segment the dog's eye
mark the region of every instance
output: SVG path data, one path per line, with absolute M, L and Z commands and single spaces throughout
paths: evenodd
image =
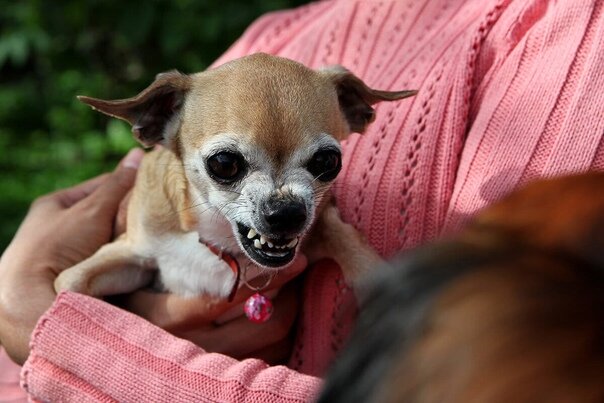
M 327 150 L 322 150 L 315 153 L 307 165 L 307 170 L 318 179 L 325 182 L 333 180 L 338 174 L 341 168 L 341 155 L 339 151 L 334 149 L 329 149 Z
M 207 164 L 208 171 L 211 177 L 216 180 L 223 183 L 229 183 L 234 181 L 243 175 L 245 168 L 245 163 L 243 158 L 241 155 L 231 152 L 223 151 L 208 157 Z

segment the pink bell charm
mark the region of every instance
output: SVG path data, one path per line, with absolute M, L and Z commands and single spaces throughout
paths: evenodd
M 256 293 L 247 299 L 244 305 L 244 311 L 247 317 L 251 322 L 258 323 L 263 323 L 269 320 L 273 312 L 273 305 L 270 299 L 260 293 Z

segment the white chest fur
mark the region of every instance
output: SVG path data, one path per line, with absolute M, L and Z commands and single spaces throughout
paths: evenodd
M 246 280 L 251 280 L 264 270 L 251 263 L 239 247 L 236 241 L 230 224 L 219 214 L 214 210 L 210 209 L 200 214 L 198 231 L 180 234 L 172 234 L 166 235 L 154 242 L 155 246 L 153 250 L 159 271 L 159 277 L 166 290 L 186 297 L 191 297 L 206 293 L 217 296 L 224 297 L 228 296 L 232 289 L 236 277 L 229 265 L 207 247 L 204 243 L 200 242 L 200 238 L 207 244 L 213 245 L 234 257 L 245 271 Z
M 161 239 L 155 252 L 159 273 L 159 277 L 164 287 L 169 291 L 185 297 L 191 297 L 206 293 L 217 296 L 226 297 L 232 289 L 235 279 L 235 275 L 225 261 L 220 258 L 199 241 L 199 235 L 196 231 L 183 234 L 171 234 Z

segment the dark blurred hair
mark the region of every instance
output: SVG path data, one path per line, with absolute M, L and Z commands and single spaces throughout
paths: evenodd
M 537 182 L 513 194 L 477 216 L 458 237 L 416 250 L 397 263 L 394 270 L 380 273 L 365 298 L 358 324 L 347 349 L 337 361 L 327 380 L 319 402 L 604 402 L 604 174 L 591 174 Z

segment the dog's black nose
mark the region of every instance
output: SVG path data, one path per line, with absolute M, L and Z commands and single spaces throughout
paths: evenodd
M 305 224 L 307 215 L 305 204 L 302 202 L 289 199 L 279 198 L 271 198 L 264 205 L 262 209 L 262 216 L 270 232 L 274 235 L 285 237 L 289 235 L 297 235 L 303 228 Z

